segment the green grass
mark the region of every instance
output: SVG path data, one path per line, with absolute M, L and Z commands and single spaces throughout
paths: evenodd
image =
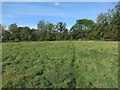
M 2 76 L 3 82 L 2 84 L 3 88 L 10 88 L 8 87 L 17 88 L 69 88 L 95 88 L 118 88 L 118 42 L 106 42 L 78 41 L 45 41 L 43 42 L 29 42 L 9 43 L 3 43 L 2 46 L 2 55 L 3 61 L 2 66 L 2 70 L 3 78 Z

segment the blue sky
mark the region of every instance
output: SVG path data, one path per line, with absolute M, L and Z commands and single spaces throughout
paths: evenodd
M 95 22 L 98 15 L 102 12 L 104 13 L 105 12 L 110 8 L 111 9 L 115 7 L 116 4 L 117 6 L 117 2 L 2 2 L 2 24 L 7 26 L 13 23 L 17 23 L 18 26 L 25 26 L 25 25 L 30 27 L 31 28 L 36 28 L 39 21 L 43 19 L 46 21 L 50 22 L 54 24 L 61 21 L 66 23 L 68 29 L 75 24 L 76 20 L 81 19 L 90 19 L 94 21 Z

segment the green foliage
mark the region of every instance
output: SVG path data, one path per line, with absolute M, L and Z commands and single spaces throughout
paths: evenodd
M 91 20 L 85 19 L 81 19 L 83 20 L 77 20 L 75 25 L 70 29 L 71 35 L 71 36 L 73 39 L 86 38 L 87 37 L 89 32 L 90 32 L 90 29 L 91 31 L 94 25 L 94 22 Z
M 18 24 L 15 23 L 11 24 L 8 28 L 11 33 L 15 34 L 18 26 L 16 25 Z
M 13 41 L 18 42 L 21 40 L 19 38 L 14 38 L 16 39 Z
M 38 25 L 37 25 L 39 30 L 42 31 L 44 30 L 42 29 L 44 29 L 46 24 L 44 20 L 40 20 L 42 21 L 39 21 Z
M 6 30 L 2 33 L 3 35 L 3 39 L 2 37 L 3 41 L 9 41 L 9 37 L 12 35 Z
M 62 22 L 58 22 L 58 23 L 54 25 L 54 24 L 47 22 L 43 20 L 39 21 L 37 25 L 38 29 L 31 29 L 28 27 L 27 26 L 23 27 L 18 27 L 16 23 L 11 24 L 8 28 L 10 30 L 5 30 L 6 26 L 1 26 L 3 30 L 2 29 L 3 35 L 3 41 L 13 41 L 17 38 L 19 38 L 21 42 L 22 41 L 49 41 L 71 40 L 79 40 L 81 38 L 83 40 L 111 40 L 116 41 L 120 40 L 119 34 L 120 22 L 120 2 L 116 5 L 114 9 L 109 9 L 107 12 L 99 14 L 98 18 L 97 16 L 97 21 L 95 24 L 92 20 L 84 19 L 76 20 L 75 26 L 74 24 L 69 31 L 66 27 L 66 23 Z

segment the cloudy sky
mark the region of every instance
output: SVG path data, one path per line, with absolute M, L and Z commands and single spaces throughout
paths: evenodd
M 25 26 L 25 25 L 30 27 L 31 28 L 36 28 L 39 21 L 43 19 L 46 21 L 48 21 L 54 24 L 61 21 L 67 23 L 67 28 L 69 28 L 73 25 L 75 24 L 76 20 L 81 19 L 90 19 L 94 21 L 95 22 L 98 15 L 102 12 L 104 13 L 105 12 L 110 8 L 111 9 L 115 7 L 116 4 L 117 6 L 117 2 L 2 2 L 2 24 L 5 25 L 9 25 L 13 23 L 17 23 L 18 26 Z

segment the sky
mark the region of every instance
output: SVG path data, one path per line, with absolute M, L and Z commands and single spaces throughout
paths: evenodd
M 107 12 L 108 9 L 111 9 L 115 7 L 116 4 L 117 6 L 117 2 L 2 2 L 2 24 L 5 25 L 9 26 L 10 24 L 15 23 L 19 26 L 29 26 L 31 28 L 37 28 L 37 25 L 39 21 L 44 19 L 46 22 L 50 22 L 54 24 L 56 24 L 58 22 L 65 22 L 67 24 L 67 28 L 70 29 L 76 22 L 76 20 L 83 19 L 89 19 L 94 21 L 95 22 L 98 15 L 102 12 Z

